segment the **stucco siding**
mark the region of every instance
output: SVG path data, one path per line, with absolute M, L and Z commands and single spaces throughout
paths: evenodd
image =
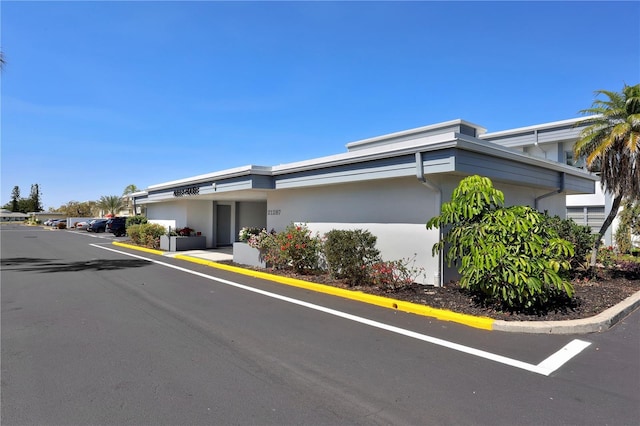
M 188 203 L 185 199 L 184 201 L 170 202 L 159 204 L 149 204 L 147 207 L 147 218 L 151 220 L 175 220 L 176 224 L 176 227 L 182 227 L 186 226 L 187 218 L 187 207 Z
M 378 248 L 385 260 L 414 259 L 416 268 L 424 268 L 426 275 L 420 279 L 422 283 L 434 284 L 434 275 L 438 273 L 438 259 L 432 257 L 431 248 L 438 239 L 439 232 L 435 230 L 427 231 L 425 225 L 428 219 L 439 213 L 438 194 L 418 182 L 416 178 L 401 178 L 372 182 L 367 182 L 278 191 L 269 194 L 267 224 L 269 229 L 282 230 L 291 223 L 305 223 L 315 232 L 324 233 L 332 229 L 367 229 L 378 237 Z
M 248 227 L 267 228 L 267 202 L 236 202 L 236 235 L 242 227 Z
M 398 223 L 394 224 L 384 223 L 349 223 L 333 222 L 329 223 L 321 222 L 306 222 L 307 226 L 313 233 L 317 233 L 321 236 L 334 229 L 349 230 L 360 229 L 367 230 L 377 237 L 376 248 L 380 251 L 382 259 L 387 261 L 396 260 L 401 260 L 410 268 L 416 271 L 415 282 L 431 285 L 440 285 L 439 257 L 432 256 L 432 248 L 439 238 L 439 230 L 427 230 L 425 224 L 416 224 Z
M 154 221 L 175 221 L 175 228 L 181 228 L 188 226 L 206 237 L 208 247 L 212 246 L 212 201 L 186 200 L 180 200 L 182 201 L 151 204 L 147 205 L 147 219 Z
M 287 226 L 291 221 L 304 222 L 403 223 L 424 223 L 429 215 L 437 214 L 436 202 L 433 196 L 434 192 L 419 183 L 417 178 L 406 178 L 390 179 L 372 182 L 350 183 L 339 185 L 331 185 L 298 189 L 283 190 L 270 193 L 268 197 L 268 226 L 280 230 Z
M 187 203 L 187 223 L 183 226 L 188 226 L 206 237 L 206 247 L 213 247 L 213 231 L 212 233 L 213 219 L 213 202 L 205 200 L 201 201 L 197 200 Z

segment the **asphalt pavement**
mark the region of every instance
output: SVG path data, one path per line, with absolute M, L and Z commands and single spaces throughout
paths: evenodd
M 395 424 L 580 424 L 637 425 L 640 414 L 640 314 L 636 310 L 605 332 L 573 335 L 526 334 L 484 330 L 293 286 L 177 258 L 112 245 L 112 239 L 71 232 L 1 226 L 2 377 L 2 424 L 137 424 Z

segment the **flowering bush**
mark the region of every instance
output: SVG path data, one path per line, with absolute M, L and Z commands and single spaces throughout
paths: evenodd
M 324 243 L 324 253 L 330 274 L 335 278 L 344 279 L 349 286 L 368 284 L 370 280 L 369 273 L 369 267 L 374 264 L 380 261 L 380 252 L 375 247 L 377 238 L 368 231 L 359 229 L 353 230 L 337 230 L 335 229 L 330 231 L 325 235 L 326 239 Z
M 607 246 L 605 247 L 601 247 L 597 255 L 597 260 L 599 264 L 606 268 L 611 267 L 615 264 L 616 257 L 617 259 L 617 254 L 614 246 Z
M 178 236 L 189 236 L 195 231 L 191 228 L 187 227 L 181 228 L 177 228 L 176 231 L 175 231 Z
M 309 270 L 316 270 L 319 264 L 321 241 L 318 236 L 312 236 L 310 230 L 305 226 L 291 224 L 283 232 L 276 235 L 276 242 L 278 243 L 281 255 L 293 268 L 297 272 L 303 272 Z
M 250 247 L 255 248 L 259 250 L 261 259 L 273 268 L 281 268 L 285 266 L 287 262 L 280 256 L 280 250 L 275 249 L 278 245 L 276 238 L 276 232 L 273 230 L 267 233 L 266 229 L 262 229 L 259 234 L 250 234 L 247 242 Z
M 368 269 L 368 273 L 371 284 L 379 287 L 383 289 L 394 290 L 412 284 L 419 275 L 424 272 L 423 268 L 416 268 L 409 265 L 410 259 L 401 259 L 403 260 L 385 261 L 379 261 L 371 265 Z
M 240 231 L 238 236 L 240 241 L 248 241 L 251 236 L 256 236 L 260 235 L 261 231 L 263 231 L 262 229 L 255 227 L 243 227 Z
M 318 269 L 320 256 L 321 239 L 317 236 L 312 236 L 310 230 L 304 225 L 298 225 L 290 224 L 283 232 L 277 233 L 274 231 L 268 232 L 264 229 L 257 235 L 250 235 L 248 239 L 249 246 L 259 249 L 263 260 L 273 268 L 280 269 L 291 267 L 297 272 L 305 272 Z

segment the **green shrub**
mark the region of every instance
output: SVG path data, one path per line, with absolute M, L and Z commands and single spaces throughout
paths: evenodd
M 268 233 L 264 229 L 257 235 L 253 234 L 249 236 L 248 245 L 259 249 L 263 260 L 272 268 L 281 269 L 292 267 L 296 272 L 305 273 L 319 269 L 320 256 L 321 250 L 321 239 L 317 236 L 312 236 L 310 231 L 306 225 L 300 225 L 290 224 L 285 230 L 279 233 L 272 232 Z
M 630 253 L 632 247 L 631 236 L 631 232 L 629 226 L 622 224 L 616 229 L 614 237 L 617 249 L 622 254 L 626 253 Z
M 273 229 L 271 232 L 267 232 L 266 229 L 262 229 L 259 234 L 251 234 L 247 241 L 248 245 L 259 250 L 261 259 L 270 267 L 275 269 L 279 269 L 287 266 L 287 262 L 278 247 L 278 244 L 276 240 L 276 233 Z
M 67 228 L 66 222 L 59 222 L 57 225 L 57 229 L 66 229 L 66 226 Z
M 138 245 L 144 245 L 142 244 L 141 244 L 142 238 L 141 239 L 142 232 L 141 225 L 132 225 L 127 228 L 127 234 L 133 243 Z
M 416 268 L 410 265 L 412 259 L 401 259 L 403 260 L 383 261 L 379 261 L 374 263 L 368 268 L 369 272 L 369 282 L 373 285 L 385 290 L 396 290 L 414 283 L 417 277 L 424 272 L 423 268 Z
M 448 250 L 445 257 L 449 265 L 456 264 L 461 275 L 460 285 L 492 303 L 496 303 L 510 310 L 535 309 L 541 307 L 553 297 L 565 293 L 569 298 L 574 294 L 572 285 L 558 273 L 570 267 L 567 257 L 574 255 L 573 244 L 560 238 L 553 228 L 545 226 L 546 220 L 542 214 L 526 206 L 503 207 L 504 194 L 493 187 L 492 183 L 487 177 L 471 176 L 462 180 L 454 191 L 450 202 L 443 203 L 440 215 L 429 220 L 426 227 L 430 229 L 436 227 L 443 229 L 450 226 L 443 239 L 433 246 L 434 255 L 447 246 Z
M 319 237 L 311 235 L 311 231 L 304 225 L 300 225 L 290 224 L 284 231 L 275 235 L 276 245 L 275 250 L 280 249 L 279 257 L 281 261 L 292 267 L 297 272 L 304 272 L 317 270 L 319 265 L 320 250 L 321 244 Z
M 556 231 L 559 237 L 570 242 L 574 245 L 574 255 L 567 258 L 572 268 L 578 268 L 584 265 L 588 260 L 587 258 L 591 251 L 595 240 L 597 236 L 591 233 L 590 227 L 576 224 L 572 219 L 562 219 L 558 216 L 551 217 L 545 212 L 545 220 L 544 227 L 550 227 Z
M 158 249 L 160 236 L 166 234 L 166 230 L 163 226 L 158 224 L 145 223 L 141 224 L 132 225 L 127 228 L 127 233 L 131 240 L 134 244 L 149 248 Z
M 603 246 L 598 250 L 597 257 L 597 264 L 601 265 L 605 268 L 610 268 L 614 266 L 619 256 L 614 246 Z
M 138 215 L 134 216 L 131 216 L 126 219 L 126 224 L 127 228 L 130 226 L 135 225 L 144 224 L 148 223 L 148 219 L 144 216 Z
M 370 267 L 375 263 L 380 261 L 380 253 L 375 247 L 377 238 L 368 231 L 359 230 L 332 230 L 325 235 L 324 250 L 327 264 L 330 274 L 336 278 L 345 279 L 350 286 L 356 285 L 367 284 L 370 282 Z

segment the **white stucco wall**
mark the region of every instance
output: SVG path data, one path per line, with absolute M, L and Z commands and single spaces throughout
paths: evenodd
M 167 202 L 147 205 L 147 218 L 150 220 L 174 220 L 177 228 L 186 226 L 187 217 L 186 219 L 188 201 Z
M 187 226 L 193 229 L 197 232 L 206 237 L 206 247 L 213 247 L 213 202 L 206 200 L 195 200 L 187 203 L 187 214 L 186 218 L 187 220 L 186 224 L 181 226 Z
M 418 281 L 425 284 L 439 284 L 437 277 L 442 274 L 443 283 L 458 277 L 454 268 L 440 267 L 440 258 L 432 256 L 432 248 L 439 238 L 439 230 L 426 230 L 426 221 L 439 214 L 439 194 L 423 185 L 415 177 L 383 180 L 278 191 L 269 194 L 267 224 L 268 229 L 282 230 L 291 223 L 306 223 L 313 232 L 325 233 L 332 229 L 366 229 L 378 237 L 377 246 L 385 260 L 415 259 L 415 266 L 424 269 L 424 276 Z M 494 186 L 505 194 L 505 205 L 527 205 L 534 207 L 536 198 L 550 192 L 495 182 Z M 550 214 L 565 217 L 565 194 L 557 194 L 540 200 L 537 207 L 542 211 L 547 210 Z M 449 201 L 452 193 L 462 177 L 435 177 L 430 179 L 442 192 L 442 201 Z
M 566 202 L 567 207 L 580 206 L 605 206 L 605 202 L 606 198 L 601 186 L 600 182 L 596 182 L 595 189 L 595 194 L 568 195 Z
M 172 223 L 174 228 L 181 228 L 188 226 L 206 237 L 207 247 L 213 247 L 213 206 L 213 202 L 204 200 L 180 200 L 174 202 L 156 203 L 147 205 L 147 218 L 154 223 L 160 223 L 166 226 Z
M 418 182 L 416 178 L 402 178 L 377 181 L 277 191 L 269 194 L 267 224 L 268 229 L 282 230 L 291 223 L 306 223 L 313 232 L 318 232 L 322 235 L 332 229 L 365 229 L 377 236 L 377 246 L 385 260 L 415 259 L 415 268 L 424 268 L 424 276 L 418 278 L 419 283 L 434 284 L 434 278 L 439 272 L 439 259 L 432 256 L 431 248 L 438 239 L 439 232 L 435 230 L 427 231 L 425 224 L 428 219 L 438 214 L 437 194 Z
M 236 212 L 237 220 L 236 227 L 238 231 L 244 227 L 248 227 L 267 228 L 267 203 L 263 201 L 257 202 L 250 202 L 242 201 L 236 203 Z

